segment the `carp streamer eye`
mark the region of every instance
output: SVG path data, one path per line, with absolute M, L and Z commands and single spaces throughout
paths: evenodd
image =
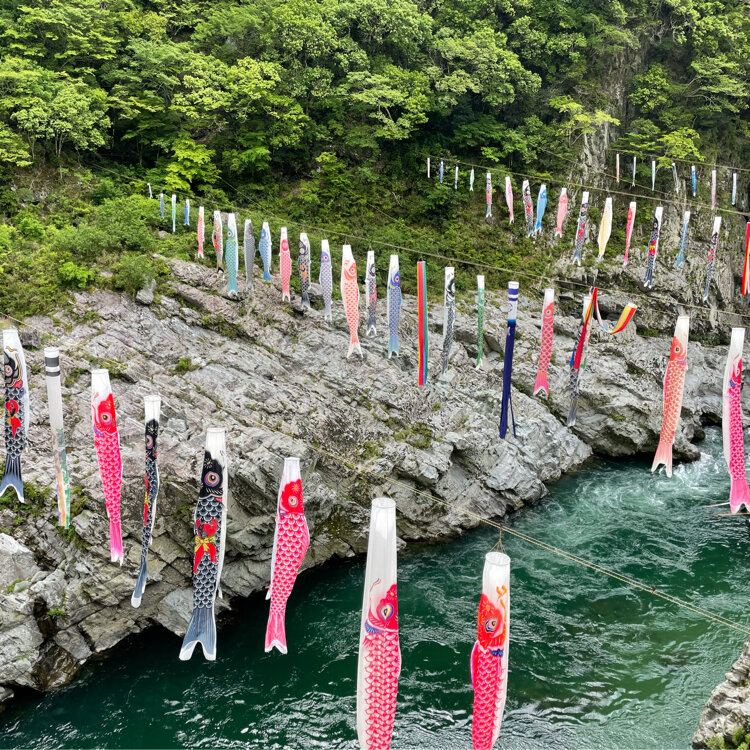
M 214 472 L 209 472 L 205 475 L 204 480 L 206 484 L 212 487 L 216 486 L 220 482 L 220 477 L 218 473 Z
M 383 621 L 387 621 L 393 614 L 394 608 L 392 604 L 385 604 L 379 609 L 379 614 Z
M 146 438 L 145 445 L 146 443 L 146 448 L 149 449 L 153 447 L 153 438 L 151 435 L 147 435 Z
M 485 631 L 490 634 L 494 632 L 497 626 L 497 618 L 491 618 L 485 622 Z
M 101 415 L 101 420 L 103 424 L 110 424 L 112 420 L 112 416 L 111 414 L 107 412 L 103 412 Z

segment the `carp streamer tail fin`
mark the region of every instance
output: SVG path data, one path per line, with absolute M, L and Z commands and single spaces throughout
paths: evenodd
M 0 486 L 0 495 L 1 497 L 9 486 L 14 489 L 20 502 L 25 502 L 24 497 L 23 485 L 21 473 L 21 455 L 17 456 L 7 456 L 6 461 L 4 474 Z
M 265 638 L 265 651 L 269 652 L 275 647 L 283 654 L 287 654 L 287 646 L 285 630 L 285 623 L 283 614 L 272 612 L 269 616 Z
M 109 524 L 110 545 L 111 559 L 112 562 L 118 562 L 122 565 L 124 557 L 122 541 L 121 522 L 119 517 L 115 519 L 110 519 Z
M 134 608 L 138 608 L 140 605 L 147 580 L 147 563 L 146 559 L 142 559 L 140 565 L 139 573 L 131 599 L 131 604 Z
M 672 476 L 672 443 L 661 439 L 654 457 L 651 471 L 654 472 L 661 465 L 665 466 L 667 478 Z
M 201 644 L 205 658 L 211 661 L 216 660 L 217 647 L 216 630 L 213 605 L 209 607 L 195 607 L 179 655 L 179 659 L 185 661 L 190 659 L 197 644 Z
M 548 397 L 549 395 L 548 377 L 546 372 L 539 372 L 537 375 L 532 396 L 536 396 L 539 392 L 544 392 L 544 395 Z
M 750 510 L 750 489 L 746 480 L 742 479 L 736 480 L 732 479 L 729 499 L 730 509 L 733 514 L 738 512 L 741 508 L 743 502 L 747 510 Z
M 394 353 L 397 357 L 399 354 L 399 345 L 398 336 L 394 335 L 389 335 L 388 352 L 388 358 L 389 360 Z

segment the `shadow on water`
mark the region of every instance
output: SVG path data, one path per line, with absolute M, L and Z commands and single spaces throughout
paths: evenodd
M 170 747 L 357 748 L 354 700 L 363 560 L 336 562 L 299 576 L 287 613 L 289 656 L 262 653 L 268 605 L 260 594 L 244 601 L 219 633 L 219 661 L 209 664 L 197 655 L 188 664 L 177 661 L 180 639 L 156 627 L 119 645 L 103 660 L 86 667 L 77 682 L 53 694 L 23 700 L 0 716 L 4 746 L 85 747 Z M 504 545 L 512 560 L 510 673 L 508 699 L 499 747 L 509 750 L 531 748 L 687 748 L 706 698 L 737 656 L 744 640 L 742 634 L 505 534 Z M 743 519 L 713 519 L 703 505 L 725 501 L 729 489 L 718 430 L 709 430 L 700 462 L 677 467 L 672 480 L 650 474 L 647 461 L 597 462 L 553 486 L 548 500 L 515 514 L 511 527 L 739 622 L 745 622 L 748 525 Z M 496 529 L 479 529 L 449 543 L 410 546 L 399 557 L 399 601 L 403 661 L 393 750 L 437 750 L 470 747 L 471 692 L 468 661 L 473 642 L 483 556 L 497 541 Z

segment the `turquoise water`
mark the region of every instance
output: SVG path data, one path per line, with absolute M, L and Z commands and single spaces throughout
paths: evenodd
M 54 694 L 27 700 L 0 715 L 1 746 L 84 747 L 356 748 L 354 699 L 363 561 L 333 563 L 299 577 L 286 618 L 290 655 L 262 653 L 268 604 L 259 596 L 248 600 L 220 630 L 218 662 L 178 662 L 180 639 L 156 628 L 113 649 L 105 660 L 86 667 L 77 682 Z M 510 678 L 505 717 L 498 748 L 687 748 L 704 702 L 741 650 L 743 635 L 506 535 L 504 545 L 512 560 Z M 552 487 L 550 498 L 513 516 L 512 527 L 741 622 L 747 621 L 748 523 L 741 518 L 715 519 L 703 505 L 726 500 L 728 485 L 718 430 L 709 432 L 700 462 L 679 467 L 671 480 L 651 475 L 645 462 L 598 462 Z M 471 692 L 468 661 L 473 641 L 484 553 L 498 541 L 494 529 L 480 529 L 452 542 L 409 547 L 399 555 L 399 601 L 403 661 L 393 750 L 470 748 Z

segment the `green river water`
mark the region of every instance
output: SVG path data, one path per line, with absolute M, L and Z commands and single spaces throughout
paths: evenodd
M 242 604 L 232 620 L 220 627 L 218 661 L 208 664 L 197 651 L 191 663 L 178 662 L 180 639 L 156 627 L 112 650 L 103 660 L 86 667 L 75 683 L 51 695 L 25 699 L 0 715 L 0 744 L 4 747 L 81 747 L 356 748 L 354 696 L 364 561 L 356 559 L 305 572 L 298 580 L 287 612 L 288 656 L 262 652 L 268 604 L 259 595 Z M 510 676 L 499 748 L 687 748 L 706 698 L 741 651 L 744 635 L 507 535 L 503 544 L 512 560 Z M 703 505 L 726 500 L 729 487 L 718 430 L 710 430 L 699 462 L 678 467 L 672 479 L 651 476 L 645 461 L 597 462 L 553 486 L 549 498 L 511 518 L 512 527 L 735 620 L 747 622 L 748 522 L 740 518 L 713 519 Z M 473 641 L 484 554 L 497 542 L 497 532 L 485 527 L 445 544 L 411 545 L 398 556 L 402 665 L 393 750 L 469 748 L 472 698 L 468 662 Z

